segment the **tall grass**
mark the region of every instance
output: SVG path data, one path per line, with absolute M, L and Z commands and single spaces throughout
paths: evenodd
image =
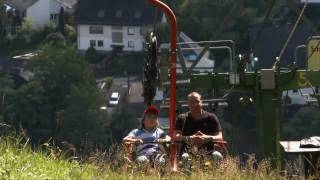
M 256 179 L 285 179 L 289 178 L 298 179 L 302 178 L 298 170 L 290 172 L 290 177 L 288 171 L 278 172 L 272 168 L 268 160 L 257 163 L 252 155 L 245 165 L 240 166 L 240 162 L 238 158 L 234 157 L 228 157 L 222 162 L 217 164 L 195 155 L 187 168 L 180 168 L 180 172 L 172 172 L 168 166 L 151 168 L 149 167 L 141 167 L 126 163 L 123 152 L 119 146 L 113 146 L 107 151 L 99 151 L 93 152 L 90 156 L 83 158 L 67 158 L 60 149 L 47 143 L 39 147 L 35 150 L 31 148 L 27 141 L 22 138 L 8 137 L 0 137 L 0 179 L 198 179 L 235 179 L 239 180 Z

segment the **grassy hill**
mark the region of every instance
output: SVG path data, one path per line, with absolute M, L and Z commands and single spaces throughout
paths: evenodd
M 0 179 L 163 179 L 238 179 L 284 179 L 289 178 L 285 172 L 279 173 L 271 169 L 268 161 L 263 161 L 256 165 L 254 158 L 249 158 L 248 163 L 239 168 L 239 162 L 237 158 L 229 158 L 219 165 L 219 166 L 207 163 L 201 165 L 201 160 L 193 161 L 192 171 L 182 169 L 182 171 L 173 173 L 169 169 L 164 169 L 161 176 L 158 170 L 149 168 L 128 167 L 127 171 L 123 171 L 123 161 L 118 157 L 122 157 L 121 153 L 117 147 L 111 154 L 111 151 L 105 152 L 96 152 L 87 158 L 75 160 L 75 158 L 67 158 L 63 157 L 61 150 L 48 144 L 44 144 L 35 150 L 31 149 L 30 145 L 21 138 L 5 137 L 0 137 Z M 300 176 L 294 176 L 299 179 Z

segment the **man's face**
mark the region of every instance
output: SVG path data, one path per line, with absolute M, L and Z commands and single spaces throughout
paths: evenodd
M 201 113 L 202 105 L 202 101 L 200 96 L 196 94 L 188 98 L 188 103 L 189 109 L 191 112 L 192 113 Z

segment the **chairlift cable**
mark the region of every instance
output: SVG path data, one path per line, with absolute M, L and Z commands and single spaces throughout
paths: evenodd
M 278 60 L 274 63 L 273 67 L 275 67 L 276 63 L 280 63 L 282 55 L 284 54 L 284 52 L 286 49 L 288 45 L 288 44 L 292 37 L 297 27 L 300 22 L 303 15 L 307 6 L 308 6 L 308 1 L 306 1 L 303 8 L 302 9 L 297 20 L 296 21 L 296 22 L 287 39 L 278 56 Z

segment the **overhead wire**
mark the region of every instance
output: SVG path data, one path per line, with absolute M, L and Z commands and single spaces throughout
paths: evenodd
M 300 22 L 303 15 L 308 5 L 308 1 L 306 1 L 296 21 L 294 26 L 291 31 L 288 37 L 279 54 L 278 57 L 277 61 L 274 63 L 273 68 L 275 68 L 276 64 L 276 63 L 280 63 L 282 56 L 284 53 L 288 45 L 288 44 L 292 37 L 297 27 Z

